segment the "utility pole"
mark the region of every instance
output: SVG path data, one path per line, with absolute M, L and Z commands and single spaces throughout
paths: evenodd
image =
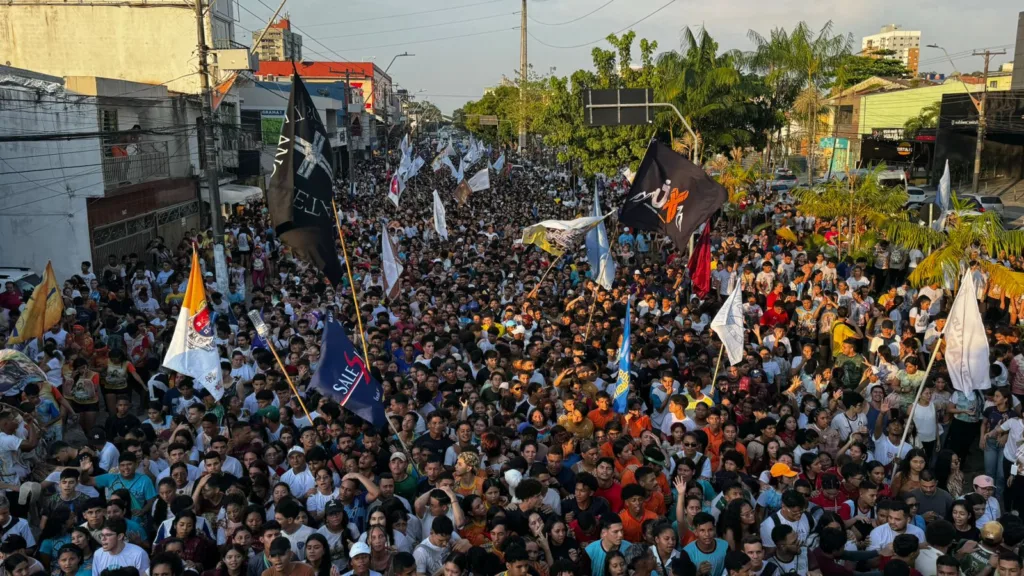
M 348 179 L 351 187 L 355 181 L 355 175 L 353 159 L 353 137 L 351 128 L 353 119 L 350 116 L 352 90 L 350 80 L 350 71 L 346 69 L 345 78 L 346 89 L 345 98 L 346 113 L 345 117 L 347 121 L 345 126 L 347 147 L 348 165 Z
M 195 6 L 196 12 L 199 61 L 202 92 L 202 125 L 204 134 L 196 136 L 205 138 L 206 177 L 210 195 L 210 207 L 211 227 L 214 233 L 214 242 L 218 244 L 223 243 L 223 225 L 220 212 L 219 173 L 219 162 L 214 133 L 213 104 L 213 95 L 210 85 L 210 73 L 208 63 L 208 49 L 205 36 L 205 20 L 203 8 L 203 0 L 196 0 Z
M 992 55 L 1005 55 L 1007 51 L 1003 50 L 995 52 L 986 49 L 984 52 L 973 52 L 973 56 L 984 56 L 983 87 L 982 97 L 978 109 L 978 124 L 972 190 L 973 194 L 979 194 L 982 155 L 987 124 L 986 115 L 986 108 L 988 89 L 988 78 L 990 59 Z
M 527 0 L 522 0 L 521 21 L 521 42 L 520 65 L 521 69 L 520 88 L 520 115 L 519 138 L 519 153 L 522 154 L 526 151 L 527 137 L 525 113 L 525 91 L 527 80 L 528 57 L 527 52 Z

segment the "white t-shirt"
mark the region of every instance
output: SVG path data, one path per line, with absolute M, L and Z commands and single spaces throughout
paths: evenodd
M 878 550 L 892 543 L 898 534 L 891 529 L 888 522 L 873 529 L 870 535 L 870 542 L 868 550 Z M 925 541 L 924 532 L 918 527 L 908 523 L 904 533 L 916 536 L 921 543 Z
M 340 498 L 340 493 L 338 489 L 335 489 L 330 495 L 323 495 L 318 491 L 309 497 L 306 502 L 307 510 L 312 513 L 318 515 L 324 511 L 327 503 Z
M 281 481 L 288 484 L 292 497 L 302 499 L 315 485 L 315 479 L 307 466 L 306 469 L 296 474 L 291 468 L 281 476 Z
M 1003 455 L 1005 459 L 1013 463 L 1017 462 L 1017 451 L 1022 439 L 1022 435 L 1024 435 L 1024 422 L 1019 418 L 1011 418 L 1000 424 L 1000 430 L 1010 433 L 1003 449 Z
M 845 412 L 840 412 L 834 416 L 831 423 L 831 427 L 839 432 L 841 438 L 844 442 L 849 439 L 850 435 L 858 430 L 862 427 L 867 427 L 867 421 L 865 413 L 859 413 L 852 419 L 848 418 Z
M 8 484 L 20 484 L 22 479 L 28 475 L 29 471 L 22 462 L 20 449 L 23 439 L 17 436 L 0 432 L 0 482 Z
M 36 542 L 31 529 L 26 519 L 16 518 L 12 516 L 8 522 L 9 528 L 0 528 L 4 533 L 3 537 L 0 541 L 5 541 L 9 535 L 16 534 L 23 537 L 26 542 L 28 548 L 34 547 Z
M 106 441 L 106 443 L 99 453 L 99 466 L 101 470 L 108 471 L 117 467 L 119 462 L 119 450 L 111 443 Z
M 94 555 L 92 569 L 92 576 L 99 576 L 105 570 L 110 569 L 114 569 L 131 566 L 137 568 L 140 574 L 148 574 L 150 564 L 148 554 L 140 547 L 130 543 L 125 543 L 123 549 L 117 554 L 112 554 L 102 549 L 98 549 Z
M 880 439 L 875 439 L 874 455 L 877 461 L 886 466 L 893 461 L 897 453 L 897 446 L 890 441 L 887 435 L 883 435 Z M 910 442 L 905 442 L 901 451 L 900 457 L 903 458 L 913 447 Z
M 281 535 L 288 539 L 291 543 L 291 547 L 293 552 L 300 561 L 305 561 L 306 557 L 305 552 L 306 541 L 310 535 L 317 531 L 305 525 L 301 525 L 294 533 L 290 534 L 282 531 Z
M 802 514 L 797 522 L 788 521 L 781 513 L 777 513 L 767 516 L 760 526 L 760 534 L 763 546 L 767 548 L 775 548 L 775 544 L 770 535 L 776 526 L 775 517 L 783 524 L 790 526 L 798 534 L 798 541 L 801 545 L 805 544 L 810 532 L 810 524 L 806 514 Z

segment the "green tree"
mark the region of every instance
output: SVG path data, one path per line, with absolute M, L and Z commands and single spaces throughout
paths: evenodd
M 787 66 L 798 78 L 802 90 L 797 102 L 802 104 L 798 109 L 807 125 L 808 137 L 808 182 L 813 183 L 815 164 L 815 151 L 817 144 L 817 131 L 821 106 L 822 90 L 830 84 L 836 72 L 850 52 L 853 40 L 851 35 L 838 35 L 833 32 L 833 24 L 830 20 L 816 32 L 803 22 L 799 23 L 790 35 L 791 45 L 790 55 L 787 59 Z
M 841 66 L 846 70 L 847 80 L 846 86 L 855 85 L 872 77 L 879 77 L 905 79 L 913 78 L 913 71 L 906 67 L 901 60 L 883 57 L 871 57 L 851 55 L 844 58 Z M 879 51 L 875 56 L 881 55 Z
M 586 127 L 583 122 L 582 97 L 584 91 L 590 89 L 635 88 L 659 88 L 660 82 L 653 62 L 658 43 L 643 39 L 639 41 L 640 54 L 639 66 L 633 68 L 632 49 L 636 34 L 631 31 L 621 36 L 609 35 L 607 39 L 613 50 L 595 47 L 592 51 L 593 70 L 577 70 L 568 77 L 551 77 L 548 104 L 539 118 L 546 130 L 544 142 L 558 152 L 558 162 L 569 163 L 586 175 L 598 173 L 614 174 L 624 166 L 629 165 L 636 168 L 655 132 L 655 126 Z
M 767 38 L 752 30 L 748 31 L 748 37 L 755 45 L 754 50 L 744 54 L 741 62 L 743 67 L 758 78 L 763 87 L 763 92 L 755 101 L 763 104 L 763 114 L 761 125 L 766 150 L 765 165 L 772 166 L 773 139 L 781 143 L 782 129 L 788 121 L 786 112 L 793 107 L 800 89 L 800 81 L 789 65 L 792 51 L 792 40 L 784 28 L 774 28 Z

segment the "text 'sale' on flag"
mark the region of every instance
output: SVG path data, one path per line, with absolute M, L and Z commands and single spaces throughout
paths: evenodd
M 688 267 L 693 293 L 703 300 L 707 297 L 711 290 L 711 262 L 712 258 L 711 249 L 711 223 L 709 219 L 705 225 L 690 257 Z
M 221 379 L 220 357 L 214 340 L 215 334 L 206 297 L 197 251 L 193 249 L 192 265 L 184 298 L 181 305 L 179 316 L 174 332 L 163 361 L 163 366 L 194 379 L 196 387 L 204 389 L 218 401 L 224 396 L 224 390 Z
M 540 222 L 524 229 L 522 240 L 523 245 L 532 244 L 557 257 L 580 246 L 588 232 L 603 221 L 608 215 L 598 217 L 585 217 L 572 220 L 549 220 Z
M 622 340 L 619 351 L 619 366 L 616 384 L 612 397 L 612 411 L 621 414 L 625 414 L 628 408 L 627 404 L 630 387 L 631 375 L 631 361 L 630 357 L 631 345 L 631 314 L 632 296 L 627 300 L 627 307 L 623 325 Z
M 27 342 L 43 336 L 46 331 L 61 322 L 64 311 L 63 300 L 60 290 L 60 285 L 57 283 L 51 262 L 48 262 L 44 274 L 43 281 L 33 289 L 32 293 L 13 329 L 8 341 L 12 344 Z
M 680 252 L 687 248 L 690 237 L 700 224 L 709 219 L 727 200 L 728 192 L 701 169 L 660 142 L 652 141 L 634 179 L 628 195 L 621 209 L 619 219 L 621 225 L 641 230 L 661 232 L 669 237 Z
M 388 426 L 383 403 L 383 390 L 381 384 L 373 379 L 363 359 L 356 353 L 356 349 L 342 325 L 332 319 L 325 322 L 321 345 L 321 361 L 311 380 L 311 385 L 336 401 L 340 405 L 377 428 Z
M 744 318 L 742 306 L 742 285 L 737 281 L 736 286 L 710 324 L 711 328 L 721 341 L 729 358 L 730 365 L 736 365 L 744 360 Z
M 343 275 L 335 244 L 336 235 L 332 204 L 334 170 L 329 159 L 332 155 L 326 130 L 301 79 L 294 75 L 286 116 L 275 155 L 273 172 L 267 194 L 269 213 L 277 235 L 284 244 L 290 247 L 296 256 L 315 265 L 334 286 L 339 286 Z
M 967 393 L 991 388 L 989 352 L 989 343 L 978 304 L 976 286 L 973 271 L 967 270 L 960 282 L 960 286 L 949 313 L 944 330 L 946 343 L 945 356 L 950 381 L 954 389 Z M 936 341 L 935 346 L 941 344 Z
M 433 208 L 434 228 L 438 235 L 444 240 L 448 241 L 448 232 L 446 222 L 446 212 L 437 190 L 433 190 Z

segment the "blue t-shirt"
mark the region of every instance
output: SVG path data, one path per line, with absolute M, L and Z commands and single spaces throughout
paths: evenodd
M 106 495 L 108 499 L 114 491 L 121 489 L 127 489 L 131 495 L 132 501 L 131 506 L 132 510 L 141 510 L 148 501 L 158 495 L 150 478 L 141 474 L 135 473 L 131 479 L 125 479 L 120 474 L 108 473 L 94 477 L 95 488 L 106 488 Z
M 604 569 L 606 561 L 607 552 L 602 548 L 602 542 L 599 538 L 584 549 L 591 561 L 591 576 L 604 576 Z M 630 546 L 627 542 L 623 541 L 620 545 L 619 551 L 625 555 Z
M 706 561 L 711 563 L 712 569 L 708 576 L 722 576 L 725 568 L 725 560 L 728 549 L 728 544 L 725 540 L 715 538 L 716 548 L 711 554 L 706 554 L 699 549 L 696 541 L 692 542 L 683 549 L 689 556 L 695 565 L 699 568 L 700 564 Z

